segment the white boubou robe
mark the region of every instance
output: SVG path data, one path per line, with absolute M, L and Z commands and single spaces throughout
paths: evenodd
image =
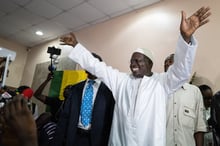
M 190 76 L 197 46 L 196 40 L 192 37 L 191 44 L 186 43 L 180 35 L 178 41 L 175 56 L 175 62 L 166 73 L 153 73 L 151 77 L 145 76 L 141 79 L 134 78 L 133 76 L 125 73 L 122 73 L 115 69 L 107 65 L 103 62 L 99 62 L 98 59 L 94 58 L 86 48 L 80 44 L 77 44 L 72 50 L 69 56 L 72 60 L 80 64 L 81 67 L 100 78 L 111 90 L 114 96 L 116 102 L 111 132 L 109 142 L 109 146 L 165 146 L 166 134 L 166 102 L 168 94 L 173 92 L 187 82 Z

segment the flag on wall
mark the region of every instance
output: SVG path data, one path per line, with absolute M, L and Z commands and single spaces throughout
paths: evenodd
M 63 71 L 56 71 L 54 72 L 54 76 L 51 82 L 50 88 L 49 91 L 49 97 L 58 97 L 62 100 L 64 99 L 63 94 L 64 89 L 67 85 L 74 84 L 78 83 L 86 79 L 87 77 L 87 75 L 85 71 L 83 70 L 65 70 Z

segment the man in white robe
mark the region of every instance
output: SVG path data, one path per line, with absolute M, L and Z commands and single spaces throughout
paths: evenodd
M 153 64 L 153 56 L 150 50 L 139 48 L 133 52 L 130 62 L 130 67 L 132 74 L 121 73 L 117 70 L 94 58 L 88 50 L 78 42 L 74 34 L 73 33 L 63 36 L 60 40 L 64 45 L 68 45 L 73 47 L 69 57 L 74 61 L 80 64 L 82 68 L 87 70 L 99 78 L 111 89 L 115 99 L 115 104 L 114 115 L 109 143 L 109 146 L 165 146 L 166 134 L 166 103 L 167 95 L 173 92 L 184 84 L 190 76 L 196 50 L 197 44 L 192 35 L 198 28 L 209 21 L 207 18 L 211 13 L 209 12 L 210 8 L 202 7 L 187 19 L 186 15 L 183 11 L 180 29 L 181 34 L 178 41 L 175 56 L 175 62 L 168 72 L 159 74 L 151 71 Z

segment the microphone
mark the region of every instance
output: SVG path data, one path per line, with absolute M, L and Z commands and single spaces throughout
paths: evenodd
M 28 86 L 22 85 L 24 86 L 21 86 L 16 89 L 16 93 L 18 94 L 22 94 L 26 99 L 31 99 L 31 97 L 32 97 L 34 92 L 33 91 L 29 86 Z
M 28 99 L 32 99 L 31 98 L 33 95 L 33 90 L 30 88 L 26 88 L 28 89 L 24 89 L 24 91 L 20 94 L 23 94 L 24 97 Z

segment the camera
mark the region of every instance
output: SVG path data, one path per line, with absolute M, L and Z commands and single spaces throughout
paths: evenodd
M 57 64 L 58 60 L 57 59 L 58 57 L 61 53 L 61 49 L 57 48 L 53 46 L 54 47 L 48 47 L 47 53 L 50 53 L 51 63 L 48 67 L 48 69 L 51 73 L 52 72 L 56 70 L 56 65 L 54 64 Z
M 51 55 L 51 56 L 55 54 L 56 55 L 60 55 L 61 53 L 61 49 L 57 48 L 53 46 L 54 47 L 48 47 L 47 53 L 50 53 Z

